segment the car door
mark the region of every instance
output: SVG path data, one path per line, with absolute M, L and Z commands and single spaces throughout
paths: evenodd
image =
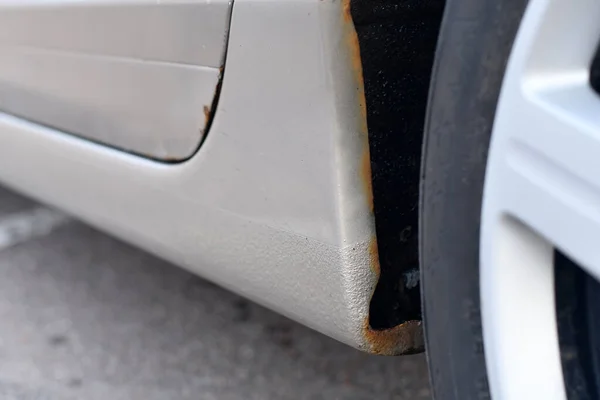
M 71 1 L 26 0 L 0 3 L 0 110 L 27 120 L 117 148 L 158 159 L 173 161 L 189 158 L 198 147 L 204 135 L 220 78 L 224 58 L 231 4 L 226 0 L 185 1 L 113 0 Z

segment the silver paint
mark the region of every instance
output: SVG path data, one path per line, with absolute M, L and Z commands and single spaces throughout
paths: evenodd
M 375 235 L 368 171 L 368 146 L 363 118 L 360 71 L 356 71 L 356 47 L 343 1 L 293 0 L 278 1 L 238 0 L 234 4 L 223 87 L 210 132 L 199 151 L 184 163 L 167 165 L 131 155 L 0 113 L 0 180 L 14 188 L 63 209 L 93 225 L 352 346 L 371 352 L 397 354 L 409 347 L 413 337 L 392 335 L 367 329 L 369 302 L 378 278 L 378 262 L 372 251 Z M 420 325 L 414 323 L 412 332 L 419 332 Z

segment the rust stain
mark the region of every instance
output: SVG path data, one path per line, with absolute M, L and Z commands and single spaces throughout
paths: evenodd
M 394 355 L 418 353 L 423 351 L 424 347 L 424 339 L 421 321 L 409 321 L 388 329 L 382 330 L 375 330 L 370 325 L 368 314 L 363 322 L 362 333 L 367 346 L 366 350 L 374 354 L 383 355 Z M 372 237 L 368 250 L 370 262 L 370 266 L 376 277 L 375 281 L 378 282 L 380 275 L 380 265 L 377 241 L 376 237 Z M 371 298 L 375 290 L 374 286 L 371 296 Z
M 363 322 L 362 332 L 369 352 L 380 355 L 393 355 L 417 353 L 423 351 L 424 343 L 421 321 L 408 321 L 389 329 L 381 330 L 376 330 L 370 327 L 369 316 L 367 316 Z M 369 245 L 368 251 L 370 259 L 370 266 L 376 277 L 377 282 L 380 275 L 380 269 L 379 256 L 376 237 L 373 237 Z
M 219 71 L 220 75 L 213 93 L 212 104 L 203 106 L 204 121 L 204 126 L 200 130 L 203 135 L 207 134 L 209 129 L 209 125 L 216 111 L 217 102 L 219 98 L 222 84 L 223 80 L 223 76 L 224 66 L 220 66 Z
M 381 355 L 391 355 L 412 354 L 424 351 L 424 339 L 421 321 L 408 321 L 389 329 L 379 330 L 374 329 L 370 326 L 369 315 L 363 320 L 362 334 L 367 347 L 365 350 L 371 353 Z M 370 263 L 370 267 L 375 275 L 375 282 L 379 281 L 381 271 L 377 241 L 375 235 L 369 243 L 368 252 Z M 371 293 L 371 299 L 375 291 L 375 284 Z
M 371 269 L 376 275 L 377 280 L 379 279 L 380 273 L 380 263 L 379 259 L 378 246 L 377 242 L 376 237 L 373 237 L 370 242 L 368 252 L 369 252 L 370 264 Z
M 373 329 L 370 325 L 369 319 L 369 315 L 363 320 L 362 335 L 365 341 L 367 347 L 365 350 L 371 353 L 381 355 L 391 355 L 412 354 L 424 351 L 424 339 L 421 321 L 409 321 L 388 329 L 380 330 Z M 377 238 L 373 236 L 368 246 L 369 264 L 371 269 L 375 276 L 375 282 L 379 281 L 381 270 L 379 256 Z M 370 302 L 375 290 L 374 284 L 371 294 Z
M 383 330 L 376 330 L 371 328 L 368 315 L 363 322 L 362 334 L 367 346 L 366 350 L 372 353 L 382 355 L 393 355 L 417 353 L 423 351 L 424 343 L 421 321 L 409 321 L 391 328 Z M 374 236 L 370 242 L 368 250 L 370 261 L 370 266 L 376 277 L 377 282 L 380 275 L 380 265 L 377 241 Z
M 423 351 L 424 343 L 421 321 L 409 321 L 385 330 L 374 330 L 369 325 L 368 317 L 364 322 L 364 326 L 363 330 L 365 339 L 369 346 L 369 351 L 375 354 L 384 355 L 391 355 L 410 354 Z
M 208 106 L 204 105 L 203 110 L 204 115 L 205 119 L 205 127 L 207 126 L 210 120 L 211 114 L 211 108 Z
M 353 22 L 351 14 L 351 9 L 350 0 L 343 0 L 342 5 L 343 9 L 342 10 L 342 14 L 345 22 L 350 23 L 353 25 Z

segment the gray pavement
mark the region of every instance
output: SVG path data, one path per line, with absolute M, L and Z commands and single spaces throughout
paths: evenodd
M 73 220 L 64 220 L 48 229 L 22 229 L 0 248 L 0 399 L 144 399 L 268 400 L 273 399 L 430 399 L 426 363 L 423 355 L 391 358 L 366 355 L 302 326 L 193 275 Z M 0 226 L 15 216 L 26 216 L 40 205 L 0 188 Z

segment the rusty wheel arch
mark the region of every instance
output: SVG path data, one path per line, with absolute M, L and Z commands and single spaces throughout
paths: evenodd
M 380 278 L 370 300 L 369 317 L 364 326 L 364 336 L 373 353 L 388 354 L 395 352 L 390 348 L 404 348 L 404 354 L 422 350 L 421 329 L 421 312 L 419 276 L 418 233 L 418 212 L 420 177 L 421 149 L 430 78 L 445 0 L 416 1 L 412 0 L 345 0 L 344 15 L 352 23 L 356 33 L 354 49 L 364 87 L 369 149 L 364 168 L 368 183 L 365 187 L 372 192 L 372 210 L 375 218 L 376 238 L 371 245 L 372 266 Z

